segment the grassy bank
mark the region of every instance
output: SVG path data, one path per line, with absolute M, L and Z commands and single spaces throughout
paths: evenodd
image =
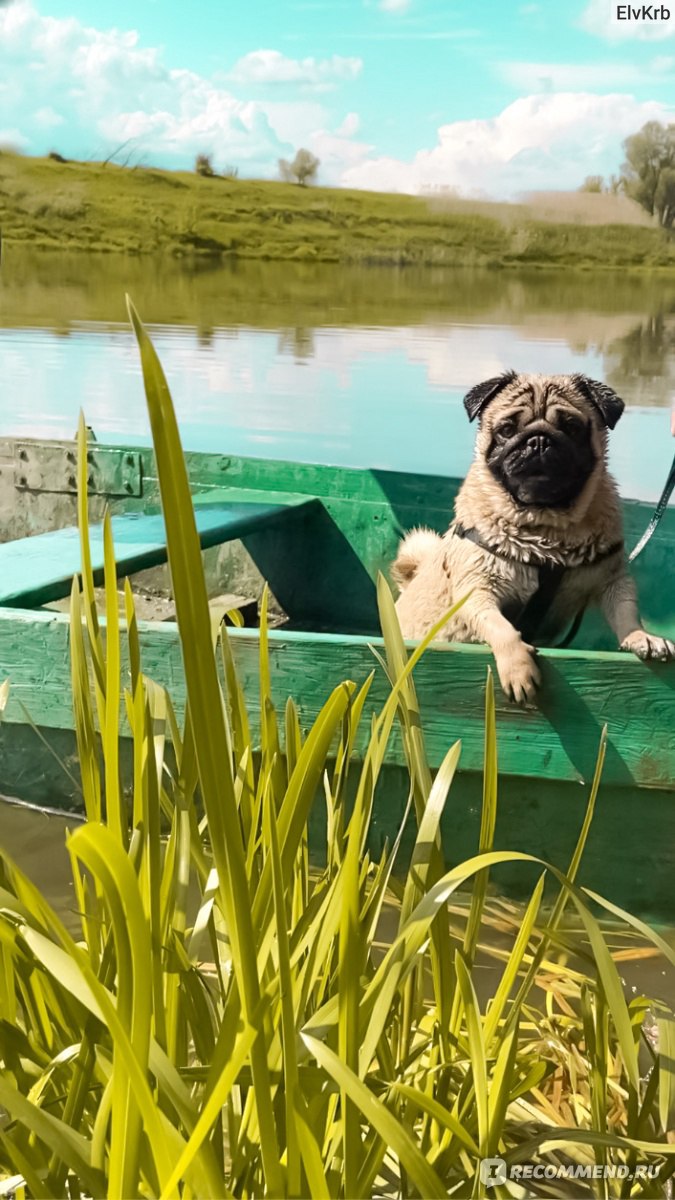
M 150 253 L 346 263 L 461 266 L 534 266 L 675 268 L 675 240 L 633 216 L 627 224 L 617 223 L 617 208 L 609 204 L 606 224 L 598 223 L 598 208 L 589 221 L 561 205 L 560 217 L 541 206 L 484 204 L 324 188 L 301 188 L 293 184 L 199 177 L 195 174 L 89 163 L 66 163 L 2 153 L 0 157 L 0 228 L 4 240 L 38 247 L 141 254 Z M 592 197 L 601 204 L 609 198 Z

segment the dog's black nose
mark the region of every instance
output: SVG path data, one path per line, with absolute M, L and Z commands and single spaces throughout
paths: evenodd
M 538 433 L 530 436 L 527 440 L 527 445 L 529 452 L 534 453 L 541 455 L 545 453 L 549 449 L 550 441 L 547 435 L 542 433 Z

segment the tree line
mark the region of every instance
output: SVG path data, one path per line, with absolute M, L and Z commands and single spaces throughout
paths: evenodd
M 675 123 L 665 126 L 657 121 L 649 121 L 639 131 L 625 139 L 623 146 L 625 158 L 619 176 L 613 176 L 607 181 L 600 175 L 592 175 L 587 177 L 579 190 L 586 192 L 624 194 L 637 202 L 666 229 L 672 229 L 675 222 Z

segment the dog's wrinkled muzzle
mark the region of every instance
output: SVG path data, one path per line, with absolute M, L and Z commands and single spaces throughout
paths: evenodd
M 488 460 L 490 468 L 517 502 L 525 506 L 543 507 L 567 505 L 577 496 L 593 469 L 594 457 L 590 444 L 578 445 L 562 431 L 538 420 L 519 432 L 491 454 Z

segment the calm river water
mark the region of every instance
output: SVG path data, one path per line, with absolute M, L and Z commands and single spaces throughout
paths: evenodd
M 136 350 L 126 317 L 124 295 L 128 291 L 153 334 L 174 395 L 186 448 L 455 475 L 464 473 L 470 461 L 474 431 L 465 418 L 460 399 L 472 384 L 512 366 L 523 371 L 583 372 L 611 383 L 626 400 L 629 410 L 612 435 L 611 462 L 624 494 L 650 500 L 659 493 L 672 455 L 668 411 L 675 394 L 675 279 L 617 274 L 372 269 L 253 262 L 220 266 L 96 256 L 37 255 L 6 249 L 0 271 L 0 435 L 71 437 L 81 406 L 100 440 L 147 441 L 149 434 Z

